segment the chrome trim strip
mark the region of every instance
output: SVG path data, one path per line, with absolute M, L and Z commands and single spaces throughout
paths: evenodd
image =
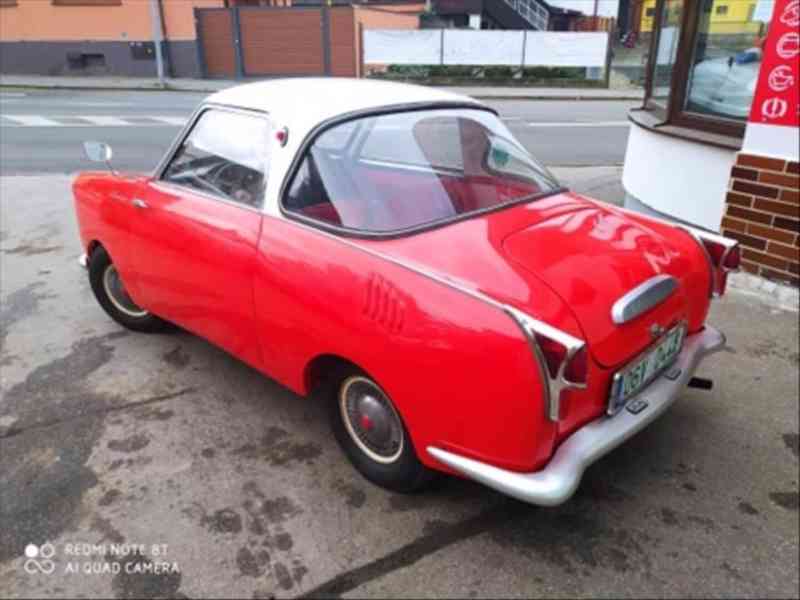
M 559 417 L 561 391 L 568 389 L 585 389 L 586 385 L 568 381 L 564 376 L 564 370 L 571 359 L 586 343 L 556 328 L 536 319 L 515 308 L 497 301 L 479 291 L 466 287 L 417 265 L 377 251 L 313 226 L 282 216 L 264 215 L 267 217 L 280 219 L 339 242 L 345 245 L 418 274 L 431 280 L 459 291 L 477 300 L 484 302 L 508 315 L 521 329 L 530 347 L 539 372 L 545 385 L 545 405 L 548 418 L 556 422 Z M 567 350 L 567 354 L 556 377 L 551 377 L 545 359 L 534 334 L 539 334 L 563 345 Z
M 675 365 L 681 369 L 681 375 L 674 381 L 662 376 L 634 397 L 647 403 L 647 407 L 636 415 L 626 410 L 613 417 L 603 416 L 577 430 L 562 443 L 544 469 L 530 473 L 521 473 L 503 469 L 429 445 L 427 452 L 437 460 L 469 478 L 523 501 L 544 506 L 556 506 L 568 500 L 575 492 L 587 467 L 637 433 L 665 412 L 676 400 L 704 357 L 725 347 L 725 337 L 721 332 L 708 327 L 702 331 L 689 337 Z
M 437 274 L 414 263 L 406 261 L 361 245 L 348 238 L 342 237 L 297 220 L 287 218 L 285 215 L 278 216 L 270 215 L 264 215 L 269 218 L 279 219 L 336 241 L 374 257 L 379 258 L 425 277 L 446 286 L 450 287 L 488 304 L 499 310 L 506 312 L 506 306 L 483 293 L 460 284 Z
M 649 279 L 628 292 L 616 301 L 612 307 L 611 316 L 614 323 L 619 325 L 629 322 L 662 302 L 672 294 L 677 287 L 677 280 L 671 275 L 662 274 Z
M 560 418 L 560 404 L 562 392 L 569 389 L 586 389 L 586 384 L 569 381 L 565 376 L 565 371 L 572 358 L 585 346 L 585 342 L 528 315 L 510 306 L 505 306 L 504 310 L 520 327 L 524 333 L 538 365 L 542 380 L 546 382 L 545 391 L 545 399 L 546 415 L 550 421 L 558 422 Z M 537 334 L 552 340 L 562 345 L 566 350 L 566 355 L 559 366 L 557 374 L 553 377 L 548 368 L 547 363 L 540 345 L 536 339 Z

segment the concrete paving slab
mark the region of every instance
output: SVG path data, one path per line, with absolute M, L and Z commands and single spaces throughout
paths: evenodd
M 702 371 L 718 384 L 712 392 L 689 391 L 664 418 L 590 469 L 577 497 L 557 510 L 522 505 L 472 483 L 446 478 L 426 494 L 407 496 L 388 493 L 365 482 L 347 463 L 328 432 L 323 405 L 299 397 L 188 332 L 150 336 L 123 331 L 98 308 L 76 259 L 80 251 L 66 175 L 0 178 L 0 331 L 2 335 L 0 425 L 0 588 L 7 597 L 295 597 L 305 595 L 359 597 L 704 596 L 781 597 L 798 595 L 798 325 L 796 313 L 778 310 L 752 296 L 732 293 L 713 307 L 710 321 L 728 332 L 731 350 L 712 357 Z M 27 545 L 36 544 L 37 556 L 25 555 Z

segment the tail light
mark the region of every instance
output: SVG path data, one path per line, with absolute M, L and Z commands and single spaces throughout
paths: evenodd
M 580 384 L 585 386 L 588 382 L 588 351 L 584 344 L 573 356 L 567 365 L 564 374 L 566 380 L 576 384 Z
M 727 282 L 727 276 L 729 272 L 737 271 L 740 267 L 741 259 L 740 247 L 736 241 L 716 234 L 692 228 L 687 228 L 692 235 L 702 246 L 708 260 L 711 273 L 712 284 L 711 295 L 717 297 L 724 294 Z
M 541 350 L 551 378 L 557 378 L 564 362 L 567 361 L 561 374 L 566 381 L 577 384 L 586 384 L 588 377 L 588 361 L 586 347 L 582 346 L 567 359 L 568 348 L 560 343 L 543 335 L 534 335 Z
M 506 306 L 505 310 L 517 323 L 523 331 L 546 380 L 546 417 L 554 422 L 560 420 L 560 404 L 563 391 L 571 389 L 585 389 L 588 382 L 588 355 L 585 342 L 545 323 L 537 320 L 513 308 Z

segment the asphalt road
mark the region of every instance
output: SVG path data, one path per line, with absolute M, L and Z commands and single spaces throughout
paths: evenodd
M 27 91 L 0 91 L 0 174 L 49 173 L 70 173 L 92 167 L 83 157 L 81 143 L 89 138 L 109 142 L 115 151 L 114 166 L 121 170 L 147 171 L 154 167 L 178 131 L 181 123 L 206 94 L 182 92 L 123 91 L 31 90 Z M 618 165 L 622 163 L 628 136 L 627 111 L 636 104 L 632 102 L 580 101 L 499 101 L 492 103 L 518 138 L 543 162 L 550 166 Z
M 410 496 L 393 494 L 369 484 L 345 460 L 328 429 L 325 404 L 301 398 L 199 338 L 185 333 L 146 335 L 123 331 L 101 311 L 75 258 L 80 252 L 67 175 L 0 177 L 0 343 L 0 589 L 3 597 L 61 598 L 478 597 L 664 597 L 798 597 L 798 314 L 779 311 L 735 290 L 713 305 L 709 320 L 728 335 L 729 350 L 709 357 L 698 374 L 716 380 L 713 391 L 689 390 L 657 421 L 589 469 L 575 497 L 559 508 L 537 508 L 508 499 L 477 484 L 446 477 L 426 493 Z M 28 543 L 42 547 L 32 560 L 24 553 Z

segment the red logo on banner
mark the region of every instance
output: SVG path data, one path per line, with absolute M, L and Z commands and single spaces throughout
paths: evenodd
M 758 82 L 751 110 L 749 122 L 798 127 L 800 123 L 800 76 L 798 67 L 800 52 L 800 34 L 797 29 L 800 18 L 800 0 L 775 0 L 772 18 L 764 47 Z

